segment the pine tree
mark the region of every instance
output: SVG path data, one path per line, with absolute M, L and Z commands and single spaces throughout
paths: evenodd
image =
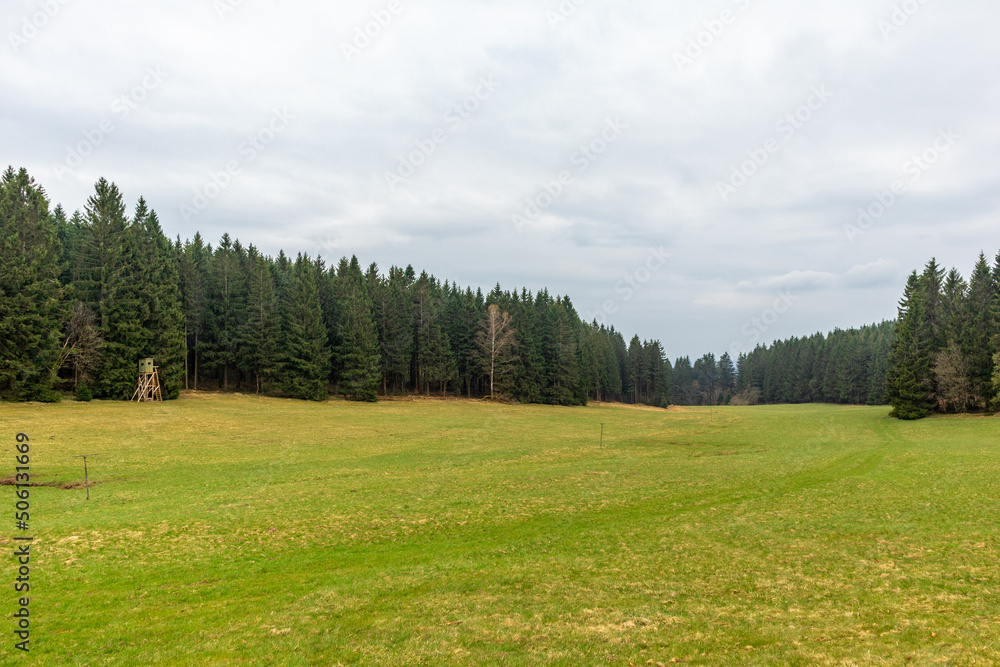
M 467 396 L 472 396 L 472 384 L 478 384 L 483 375 L 479 360 L 477 341 L 477 328 L 485 313 L 485 303 L 481 290 L 474 293 L 468 287 L 464 292 L 453 284 L 446 302 L 445 322 L 447 335 L 456 360 L 459 391 L 464 387 Z
M 424 348 L 425 354 L 423 367 L 424 371 L 424 377 L 428 395 L 435 385 L 439 387 L 443 396 L 446 392 L 448 383 L 458 379 L 458 367 L 447 336 L 438 321 L 432 320 L 425 329 L 426 335 Z
M 718 367 L 719 387 L 724 397 L 723 402 L 728 405 L 735 387 L 737 371 L 729 352 L 725 352 L 719 359 Z
M 968 382 L 971 403 L 975 409 L 988 410 L 993 395 L 992 388 L 992 376 L 993 372 L 991 339 L 995 331 L 993 318 L 994 294 L 996 290 L 990 268 L 985 255 L 981 253 L 971 276 L 965 308 L 965 315 L 962 328 L 954 332 L 952 340 L 957 343 L 966 364 L 969 373 Z
M 284 395 L 294 398 L 319 401 L 327 400 L 327 379 L 329 375 L 330 354 L 319 298 L 319 288 L 316 269 L 307 256 L 299 255 L 288 273 L 287 283 L 281 302 L 282 344 L 283 353 L 280 374 Z
M 886 396 L 892 408 L 891 416 L 905 420 L 920 419 L 930 415 L 936 404 L 932 382 L 930 331 L 921 327 L 930 321 L 925 311 L 924 297 L 926 290 L 922 278 L 913 272 L 908 280 L 903 299 L 900 303 L 894 342 L 891 349 L 886 382 Z
M 366 282 L 363 277 L 356 257 L 352 257 L 350 264 L 343 268 L 343 274 L 338 273 L 338 293 L 342 318 L 339 337 L 341 349 L 339 355 L 341 365 L 339 391 L 349 400 L 374 402 L 377 397 L 377 390 L 380 379 L 381 358 L 379 351 L 379 341 Z
M 209 280 L 206 335 L 204 345 L 204 367 L 216 375 L 222 390 L 229 390 L 231 380 L 236 380 L 238 352 L 245 314 L 245 292 L 246 278 L 242 270 L 245 260 L 242 247 L 231 239 L 228 234 L 224 234 L 213 254 Z
M 412 306 L 408 293 L 408 286 L 404 270 L 397 267 L 391 267 L 387 278 L 377 275 L 377 267 L 373 264 L 369 269 L 366 279 L 372 305 L 372 314 L 375 322 L 379 343 L 380 371 L 383 394 L 397 393 L 405 388 L 407 382 L 413 342 L 412 321 Z
M 677 405 L 695 405 L 696 401 L 693 395 L 694 383 L 694 373 L 689 357 L 686 356 L 677 358 L 673 368 L 673 380 L 671 390 L 671 403 Z
M 566 310 L 559 299 L 552 298 L 544 288 L 536 295 L 534 304 L 538 315 L 539 326 L 538 333 L 543 371 L 542 401 L 549 404 L 562 405 L 575 405 L 574 390 L 578 377 L 575 343 Z
M 52 388 L 60 365 L 61 325 L 67 315 L 59 279 L 61 250 L 55 222 L 49 215 L 47 198 L 43 189 L 22 169 L 16 172 L 10 166 L 0 179 L 0 398 L 48 401 L 59 400 Z
M 541 402 L 545 384 L 544 369 L 542 325 L 541 317 L 533 295 L 526 289 L 522 288 L 521 294 L 514 294 L 508 307 L 512 317 L 519 323 L 516 331 L 518 355 L 514 362 L 512 370 L 512 395 L 519 400 L 530 403 Z
M 443 392 L 447 383 L 457 377 L 457 366 L 446 335 L 441 325 L 443 310 L 441 286 L 434 278 L 423 273 L 413 286 L 414 343 L 413 358 L 413 379 L 415 388 L 429 395 L 433 384 L 438 384 Z
M 945 272 L 944 268 L 937 264 L 936 259 L 931 258 L 920 277 L 920 296 L 922 319 L 917 325 L 926 348 L 921 349 L 921 361 L 926 360 L 928 367 L 932 366 L 934 358 L 947 347 L 947 326 L 943 291 Z M 941 394 L 936 377 L 932 370 L 929 375 L 931 390 L 931 397 L 935 405 L 941 403 Z
M 239 350 L 239 365 L 254 385 L 255 393 L 260 394 L 263 387 L 277 378 L 280 361 L 280 339 L 281 333 L 277 293 L 272 265 L 266 257 L 262 256 L 252 244 L 247 250 L 246 293 L 246 315 L 239 338 L 242 343 Z
M 88 306 L 98 317 L 98 326 L 103 329 L 106 325 L 105 318 L 101 305 L 119 283 L 123 267 L 123 257 L 127 219 L 125 206 L 121 193 L 115 185 L 102 178 L 95 185 L 95 193 L 88 200 L 82 216 L 73 216 L 79 227 L 79 241 L 74 250 L 74 255 L 71 259 L 75 296 Z
M 643 399 L 641 393 L 642 387 L 641 377 L 642 379 L 643 355 L 642 344 L 637 334 L 630 340 L 628 351 L 629 368 L 628 381 L 628 392 L 630 395 L 630 402 L 634 404 L 639 404 Z
M 163 232 L 155 211 L 151 211 L 145 216 L 137 215 L 133 223 L 138 244 L 137 253 L 138 290 L 147 303 L 145 310 L 148 314 L 142 326 L 148 331 L 149 345 L 141 351 L 142 357 L 153 357 L 159 369 L 159 378 L 163 387 L 164 398 L 171 399 L 177 398 L 183 386 L 184 378 L 185 345 L 184 334 L 184 314 L 179 284 L 179 272 L 171 243 Z M 137 213 L 146 209 L 145 201 L 140 197 Z
M 97 313 L 100 335 L 104 342 L 102 361 L 95 373 L 96 397 L 125 400 L 131 397 L 137 385 L 138 372 L 137 363 L 150 341 L 144 323 L 149 317 L 148 307 L 138 286 L 137 266 L 138 240 L 133 226 L 129 224 L 122 195 L 116 186 L 102 178 L 95 185 L 95 194 L 90 197 L 85 208 L 81 244 L 76 262 L 78 277 L 76 287 L 85 304 Z M 144 210 L 139 210 L 142 217 L 148 213 Z
M 185 242 L 180 254 L 179 270 L 185 323 L 186 347 L 187 351 L 185 385 L 197 390 L 200 370 L 200 355 L 204 342 L 203 336 L 206 324 L 207 312 L 206 294 L 211 257 L 211 249 L 205 246 L 200 233 L 196 233 L 191 241 Z

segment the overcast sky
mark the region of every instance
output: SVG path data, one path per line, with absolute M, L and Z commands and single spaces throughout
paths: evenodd
M 545 288 L 571 297 L 581 315 L 663 343 L 670 357 L 753 347 L 753 343 L 891 319 L 908 273 L 933 256 L 967 274 L 981 249 L 991 257 L 1000 249 L 1000 124 L 1000 5 L 994 0 L 723 0 L 695 3 L 670 0 L 412 0 L 337 2 L 250 0 L 175 0 L 166 4 L 99 0 L 5 0 L 0 55 L 0 162 L 26 168 L 67 211 L 81 208 L 101 175 L 119 184 L 131 207 L 141 194 L 158 213 L 167 235 L 217 240 L 225 232 L 270 254 L 357 255 L 363 264 L 408 265 L 472 287 Z

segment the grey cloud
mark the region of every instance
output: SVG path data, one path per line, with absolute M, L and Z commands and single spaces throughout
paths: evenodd
M 1000 6 L 986 0 L 927 3 L 886 39 L 878 24 L 892 15 L 894 0 L 804 3 L 788 0 L 708 3 L 588 1 L 553 29 L 546 12 L 559 10 L 556 0 L 495 2 L 401 1 L 402 11 L 349 63 L 340 48 L 388 2 L 286 4 L 245 0 L 221 19 L 205 0 L 180 0 L 167 6 L 97 0 L 69 4 L 21 49 L 0 48 L 0 85 L 4 91 L 0 143 L 6 163 L 27 167 L 68 210 L 83 206 L 97 176 L 115 179 L 132 204 L 142 194 L 158 212 L 167 234 L 191 237 L 197 230 L 214 243 L 225 231 L 270 253 L 357 254 L 364 263 L 407 264 L 486 289 L 497 283 L 569 294 L 582 313 L 615 296 L 615 286 L 653 246 L 666 245 L 673 258 L 608 320 L 621 330 L 662 340 L 672 355 L 726 350 L 749 315 L 778 288 L 798 288 L 804 296 L 767 336 L 799 335 L 893 316 L 906 274 L 931 256 L 967 271 L 979 250 L 996 253 L 1000 133 L 995 111 L 1000 85 L 989 66 L 1000 56 Z M 630 128 L 545 211 L 543 222 L 517 234 L 509 217 L 571 162 L 575 151 L 615 115 Z M 960 142 L 853 244 L 843 228 L 903 173 L 904 164 L 950 125 L 962 135 Z M 296 120 L 203 210 L 186 221 L 179 208 L 267 121 L 272 109 L 288 106 Z M 54 165 L 157 63 L 172 74 L 70 174 L 58 179 Z M 823 84 L 835 95 L 725 202 L 717 187 L 768 138 L 781 137 L 775 125 Z M 448 140 L 393 194 L 384 178 L 422 138 L 444 126 Z M 453 132 L 442 116 L 490 74 L 503 86 Z M 688 68 L 679 72 L 674 57 L 727 7 L 737 16 Z M 0 32 L 16 31 L 36 2 L 11 0 L 0 14 Z

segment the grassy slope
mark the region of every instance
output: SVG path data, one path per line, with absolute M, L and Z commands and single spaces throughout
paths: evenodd
M 360 405 L 201 395 L 157 406 L 113 403 L 2 406 L 3 476 L 13 472 L 13 435 L 24 430 L 33 436 L 33 469 L 43 482 L 76 482 L 83 476 L 74 454 L 95 452 L 92 494 L 49 487 L 32 490 L 35 543 L 33 664 L 511 664 L 646 664 L 680 659 L 692 665 L 991 664 L 1000 659 L 999 420 L 955 417 L 905 424 L 887 419 L 885 409 L 814 406 L 657 411 L 610 406 L 581 409 L 429 401 Z M 8 513 L 3 550 L 10 551 L 13 517 Z M 7 661 L 13 652 L 9 627 L 0 654 Z M 15 596 L 7 586 L 5 607 L 12 610 Z M 598 444 L 601 421 L 607 424 L 604 447 Z M 13 489 L 0 496 L 13 510 Z

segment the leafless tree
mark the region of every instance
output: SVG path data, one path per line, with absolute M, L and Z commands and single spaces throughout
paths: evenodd
M 969 378 L 968 365 L 958 345 L 953 342 L 948 348 L 937 354 L 935 358 L 934 369 L 938 382 L 941 404 L 946 411 L 949 405 L 953 405 L 957 411 L 965 410 L 971 399 L 971 384 Z
M 88 383 L 91 378 L 92 371 L 96 369 L 100 360 L 104 342 L 98 329 L 95 314 L 84 304 L 78 301 L 73 307 L 71 318 L 67 326 L 67 333 L 61 353 L 58 368 L 62 368 L 69 364 L 73 370 L 74 390 L 78 388 L 80 383 Z
M 478 337 L 481 358 L 485 372 L 490 376 L 490 396 L 494 396 L 495 386 L 495 379 L 503 374 L 507 369 L 509 364 L 513 359 L 512 351 L 516 343 L 515 331 L 512 327 L 512 318 L 508 312 L 501 312 L 498 306 L 494 304 L 490 304 L 485 315 Z

